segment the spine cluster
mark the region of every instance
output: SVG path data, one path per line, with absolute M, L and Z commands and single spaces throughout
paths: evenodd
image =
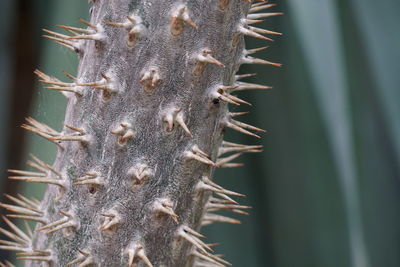
M 55 163 L 51 165 L 32 155 L 28 164 L 32 170 L 9 170 L 11 179 L 50 185 L 42 201 L 21 196 L 7 196 L 11 203 L 0 206 L 9 212 L 3 219 L 10 229 L 0 229 L 7 240 L 0 240 L 0 248 L 17 252 L 18 258 L 26 261 L 26 266 L 40 266 L 44 263 L 50 266 L 164 266 L 190 266 L 205 267 L 231 265 L 220 256 L 213 253 L 212 245 L 205 243 L 203 235 L 199 233 L 200 227 L 218 222 L 238 224 L 239 220 L 218 214 L 222 210 L 244 215 L 250 207 L 241 205 L 233 198 L 244 195 L 224 188 L 214 182 L 212 178 L 215 168 L 241 167 L 235 160 L 244 153 L 261 152 L 261 146 L 239 144 L 223 140 L 223 132 L 228 128 L 259 138 L 264 130 L 235 119 L 248 112 L 230 112 L 228 105 L 252 105 L 236 95 L 238 91 L 271 88 L 267 86 L 240 81 L 255 74 L 235 75 L 242 64 L 256 64 L 280 66 L 280 64 L 253 57 L 255 53 L 267 48 L 244 49 L 244 36 L 270 41 L 270 36 L 279 33 L 252 26 L 280 13 L 262 12 L 276 5 L 261 1 L 253 3 L 248 0 L 200 0 L 187 1 L 165 0 L 119 0 L 113 1 L 91 0 L 91 21 L 81 20 L 85 28 L 59 25 L 66 33 L 45 30 L 45 37 L 77 53 L 80 59 L 77 77 L 65 72 L 68 82 L 63 81 L 37 70 L 35 72 L 47 89 L 62 92 L 69 100 L 63 129 L 58 131 L 30 117 L 22 127 L 54 143 L 59 148 Z M 21 231 L 9 218 L 15 218 L 37 223 L 34 233 L 25 222 L 26 229 Z M 0 266 L 13 266 L 9 261 Z

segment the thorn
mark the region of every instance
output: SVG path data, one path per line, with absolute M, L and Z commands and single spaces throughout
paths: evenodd
M 79 128 L 66 124 L 64 124 L 65 127 L 71 130 L 81 134 L 82 135 L 86 134 L 86 131 L 83 129 Z
M 58 146 L 60 146 L 61 145 L 51 139 L 52 137 L 59 134 L 58 132 L 54 130 L 50 127 L 45 124 L 39 122 L 30 117 L 26 118 L 26 119 L 29 124 L 23 124 L 21 127 L 26 130 L 30 131 L 38 135 L 39 136 L 44 138 L 52 142 Z
M 128 259 L 128 267 L 133 267 L 135 266 L 135 262 L 140 261 L 140 260 L 144 262 L 145 265 L 149 267 L 153 267 L 153 266 L 150 261 L 147 257 L 143 246 L 141 245 L 136 244 L 132 244 L 128 250 L 127 249 Z
M 79 87 L 75 82 L 71 83 L 65 83 L 54 77 L 49 76 L 38 70 L 35 70 L 34 73 L 40 77 L 42 79 L 38 81 L 48 85 L 43 88 L 64 92 L 72 92 L 78 96 L 82 96 L 83 95 L 80 88 Z M 70 74 L 66 74 L 70 79 Z
M 209 211 L 227 210 L 230 211 L 237 213 L 243 214 L 247 214 L 248 213 L 241 210 L 245 209 L 249 209 L 252 207 L 243 205 L 233 204 L 220 203 L 219 204 L 218 199 L 212 198 L 210 198 L 206 205 L 206 210 Z
M 55 42 L 77 53 L 80 53 L 82 50 L 82 46 L 79 41 L 72 40 L 68 40 L 68 39 L 70 36 L 62 34 L 52 31 L 44 29 L 43 30 L 43 31 L 51 35 L 42 35 L 42 36 Z
M 232 90 L 235 91 L 252 90 L 268 90 L 273 88 L 271 86 L 267 86 L 258 84 L 243 82 L 235 82 L 236 88 Z
M 103 186 L 105 183 L 104 179 L 100 176 L 100 174 L 96 172 L 88 172 L 82 177 L 75 178 L 74 180 L 78 182 L 73 183 L 73 185 L 88 185 Z
M 103 96 L 105 99 L 104 94 L 105 92 L 112 93 L 116 93 L 118 92 L 116 80 L 110 77 L 103 73 L 100 73 L 100 74 L 102 78 L 98 81 L 85 83 L 80 83 L 76 85 L 81 86 L 85 86 L 89 87 L 93 89 L 102 90 L 103 92 Z
M 244 197 L 245 195 L 228 190 L 227 190 L 213 182 L 206 176 L 203 176 L 201 180 L 197 183 L 195 191 L 198 191 L 196 192 L 207 190 L 215 193 L 219 193 L 229 195 L 235 196 Z
M 143 34 L 144 30 L 142 25 L 141 24 L 134 26 L 128 33 L 128 34 L 126 38 L 126 42 L 127 46 L 131 47 L 135 45 L 140 39 Z
M 104 24 L 115 27 L 118 27 L 123 28 L 129 31 L 133 26 L 135 24 L 132 24 L 130 20 L 127 19 L 126 21 L 122 23 L 114 22 L 104 22 Z
M 126 21 L 122 23 L 114 22 L 105 22 L 104 24 L 116 27 L 124 28 L 128 33 L 127 32 L 126 42 L 127 46 L 131 47 L 137 43 L 140 39 L 141 35 L 145 34 L 144 33 L 144 28 L 142 24 L 141 23 L 141 18 L 133 15 L 132 16 L 128 16 Z
M 237 144 L 229 142 L 223 141 L 221 146 L 218 151 L 218 156 L 220 156 L 226 153 L 235 152 L 253 153 L 262 152 L 262 150 L 260 150 L 262 147 L 262 145 L 245 145 Z
M 243 26 L 239 26 L 239 32 L 240 32 L 245 35 L 248 36 L 264 40 L 269 41 L 273 41 L 273 39 L 266 37 L 256 32 L 246 28 Z
M 257 75 L 257 73 L 252 73 L 250 74 L 245 74 L 239 75 L 235 75 L 235 80 L 237 81 L 245 78 L 252 77 L 253 77 Z
M 96 26 L 85 20 L 81 18 L 80 17 L 79 21 L 89 27 L 97 31 L 98 29 Z
M 283 35 L 282 33 L 268 30 L 255 27 L 249 26 L 249 28 L 250 30 L 260 34 L 278 35 Z
M 99 24 L 98 25 L 94 25 L 82 19 L 79 20 L 84 24 L 89 27 L 89 29 L 85 29 L 74 27 L 62 25 L 57 25 L 60 27 L 68 31 L 77 34 L 73 36 L 72 36 L 65 38 L 68 40 L 89 40 L 100 41 L 104 41 L 105 37 L 104 31 L 103 27 Z
M 204 63 L 208 63 L 223 67 L 224 67 L 224 64 L 217 60 L 213 57 L 210 55 L 214 53 L 214 51 L 206 49 L 205 49 L 197 56 L 197 60 Z
M 51 228 L 53 228 L 45 233 L 47 235 L 63 229 L 66 228 L 71 228 L 69 227 L 75 228 L 77 227 L 77 223 L 72 213 L 69 213 L 62 211 L 59 212 L 65 217 L 52 223 L 50 223 L 44 226 L 40 227 L 35 230 L 37 232 L 41 231 Z
M 191 151 L 185 151 L 184 154 L 185 158 L 190 159 L 196 160 L 200 162 L 211 166 L 215 166 L 215 163 L 208 158 L 208 155 L 200 150 L 197 145 L 193 145 L 195 146 L 192 146 Z
M 224 199 L 218 199 L 219 203 L 226 204 L 237 204 L 239 203 L 227 195 L 222 193 L 216 193 L 216 195 L 217 195 L 223 198 Z M 215 199 L 217 199 L 216 197 Z
M 112 134 L 119 135 L 118 140 L 119 141 L 117 141 L 119 145 L 124 146 L 128 141 L 128 140 L 133 138 L 134 136 L 134 132 L 130 123 L 124 122 L 122 123 L 118 124 L 120 125 L 112 131 L 111 132 Z
M 25 257 L 17 257 L 18 260 L 37 261 L 50 262 L 52 261 L 51 257 L 45 256 L 27 256 Z
M 178 238 L 182 238 L 189 242 L 202 252 L 206 254 L 208 254 L 207 250 L 213 251 L 212 248 L 199 239 L 199 238 L 204 237 L 189 227 L 185 225 L 181 225 L 178 229 L 176 234 Z
M 41 218 L 43 217 L 35 216 L 20 215 L 16 214 L 8 214 L 6 215 L 8 218 L 12 218 L 25 220 L 29 220 L 37 222 L 44 224 L 48 223 L 43 219 Z
M 30 161 L 29 160 L 27 164 L 32 167 L 47 174 L 49 170 L 51 172 L 60 178 L 63 178 L 62 174 L 50 165 L 41 160 L 37 157 L 32 154 L 30 154 L 30 156 L 33 160 L 35 162 Z
M 255 5 L 253 4 L 250 9 L 249 12 L 249 13 L 253 13 L 266 9 L 277 6 L 277 4 L 271 4 L 259 5 Z M 259 4 L 261 3 L 256 3 Z
M 0 262 L 0 267 L 15 267 L 15 265 L 14 265 L 10 262 L 6 260 L 4 262 Z
M 17 259 L 26 260 L 41 261 L 50 262 L 52 261 L 51 252 L 50 250 L 36 250 L 34 249 L 33 251 L 17 253 Z
M 217 60 L 213 57 L 210 55 L 214 53 L 212 50 L 207 49 L 203 49 L 196 57 L 196 59 L 197 61 L 193 72 L 195 75 L 199 75 L 203 73 L 205 68 L 207 64 L 213 64 L 221 67 L 225 67 L 224 64 Z
M 261 59 L 256 58 L 249 56 L 243 56 L 241 60 L 241 64 L 255 64 L 266 65 L 270 65 L 278 67 L 280 67 L 283 65 L 280 63 L 276 63 Z
M 103 223 L 99 228 L 99 230 L 103 232 L 109 230 L 113 230 L 111 229 L 116 227 L 115 226 L 121 223 L 121 217 L 115 207 L 104 213 L 100 214 L 100 215 L 105 217 L 105 219 Z
M 133 184 L 136 185 L 142 184 L 148 179 L 153 176 L 153 172 L 151 168 L 149 168 L 146 164 L 142 163 L 137 163 L 134 167 L 130 168 L 127 175 L 133 179 Z
M 178 215 L 176 215 L 173 209 L 174 206 L 171 200 L 167 198 L 158 198 L 154 201 L 153 206 L 153 210 L 159 213 L 163 214 L 168 215 L 173 219 L 176 224 L 178 224 Z
M 151 68 L 145 72 L 140 80 L 140 83 L 143 83 L 144 88 L 147 92 L 148 91 L 155 88 L 159 83 L 161 80 L 160 76 L 155 68 Z
M 201 155 L 199 156 L 207 157 L 208 159 L 209 155 L 208 154 L 204 152 L 200 149 L 199 148 L 197 145 L 193 145 L 192 147 L 192 151 L 195 153 Z
M 223 267 L 226 265 L 232 266 L 230 265 L 233 265 L 217 256 L 207 252 L 205 254 L 203 251 L 195 249 L 193 249 L 191 254 L 196 257 L 197 257 L 205 262 L 206 262 L 207 265 L 202 265 L 205 267 L 213 267 L 218 266 Z
M 0 228 L 0 233 L 1 233 L 9 238 L 14 241 L 12 241 L 0 240 L 0 249 L 6 250 L 13 251 L 25 252 L 28 248 L 31 242 L 31 238 L 21 230 L 14 224 L 4 216 L 2 216 L 2 217 L 4 221 L 10 228 L 13 232 L 13 233 L 2 228 Z
M 63 74 L 73 81 L 76 81 L 78 79 L 69 73 L 65 71 L 63 71 Z
M 261 137 L 251 132 L 246 130 L 239 126 L 227 120 L 225 122 L 225 126 L 242 133 L 248 135 L 258 138 L 262 138 Z
M 251 103 L 250 103 L 239 98 L 230 94 L 229 93 L 229 92 L 233 92 L 238 87 L 236 86 L 218 86 L 216 90 L 211 93 L 211 97 L 215 99 L 216 98 L 228 103 L 236 105 L 245 104 L 252 106 Z
M 89 252 L 82 250 L 78 250 L 79 253 L 77 257 L 72 261 L 68 263 L 67 262 L 67 266 L 71 266 L 79 263 L 78 267 L 83 267 L 87 266 L 92 265 L 94 264 L 94 260 L 92 256 Z
M 259 3 L 253 3 L 251 6 L 251 8 L 266 4 L 270 1 L 268 0 L 260 0 Z
M 231 120 L 232 123 L 240 127 L 251 130 L 255 131 L 260 132 L 266 133 L 267 131 L 263 129 L 247 124 L 245 124 L 245 123 L 233 120 Z
M 252 106 L 252 104 L 237 97 L 227 93 L 226 92 L 224 96 L 230 99 L 236 103 L 250 105 L 248 106 Z
M 227 114 L 231 117 L 235 117 L 249 114 L 251 112 L 230 112 Z
M 231 166 L 239 167 L 243 165 L 241 164 L 237 165 L 239 163 L 235 163 L 236 165 L 227 165 L 229 162 L 237 158 L 243 154 L 241 153 L 236 153 L 224 158 L 218 158 L 216 164 L 217 167 L 219 168 L 223 168 L 227 166 Z
M 191 19 L 187 11 L 187 7 L 185 5 L 181 5 L 177 7 L 176 6 L 171 19 L 171 24 L 170 22 L 171 28 L 171 34 L 175 36 L 180 34 L 183 30 L 185 24 L 187 24 L 192 27 L 196 29 L 199 27 L 191 20 Z
M 285 13 L 279 12 L 272 12 L 270 13 L 263 13 L 249 14 L 247 15 L 247 19 L 263 19 L 275 16 L 280 16 L 284 14 Z
M 263 46 L 265 47 L 261 47 L 253 49 L 245 50 L 244 54 L 245 53 L 247 55 L 253 54 L 267 49 L 268 48 L 270 47 L 268 46 Z
M 241 221 L 236 219 L 231 218 L 229 217 L 211 213 L 207 213 L 205 214 L 204 215 L 201 224 L 203 226 L 218 222 L 223 223 L 237 224 L 241 224 Z
M 242 22 L 246 25 L 250 25 L 264 22 L 266 20 L 256 20 L 246 19 L 242 19 Z
M 230 2 L 230 0 L 219 0 L 219 8 L 222 12 L 223 11 L 229 6 Z
M 192 133 L 191 132 L 186 124 L 184 120 L 184 114 L 182 110 L 182 109 L 175 108 L 171 108 L 167 110 L 163 116 L 163 121 L 167 123 L 167 130 L 168 132 L 172 131 L 175 125 L 177 125 L 181 126 L 184 131 L 191 137 L 193 137 Z
M 60 179 L 44 178 L 35 177 L 23 176 L 10 176 L 9 179 L 13 180 L 17 180 L 29 182 L 44 183 L 56 185 L 63 187 L 65 187 L 65 183 L 64 182 L 59 180 Z
M 9 211 L 19 213 L 23 215 L 36 216 L 40 217 L 44 214 L 43 213 L 34 209 L 25 207 L 17 206 L 8 204 L 0 203 L 0 207 L 1 207 Z

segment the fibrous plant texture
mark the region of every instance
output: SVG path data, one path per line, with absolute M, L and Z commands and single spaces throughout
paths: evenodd
M 243 112 L 229 112 L 228 106 L 250 104 L 233 94 L 238 91 L 271 88 L 267 86 L 238 81 L 253 74 L 235 75 L 241 64 L 281 65 L 251 56 L 265 47 L 245 50 L 244 35 L 270 41 L 266 35 L 280 34 L 252 26 L 280 13 L 265 13 L 274 4 L 236 0 L 193 0 L 187 1 L 165 0 L 92 0 L 90 9 L 91 21 L 82 20 L 83 28 L 60 25 L 64 33 L 45 30 L 46 37 L 78 54 L 80 61 L 76 77 L 65 73 L 70 81 L 65 82 L 36 70 L 37 75 L 46 88 L 62 92 L 68 99 L 64 128 L 59 132 L 29 117 L 24 128 L 54 143 L 58 148 L 56 160 L 52 166 L 33 156 L 28 163 L 34 171 L 10 170 L 10 179 L 49 184 L 43 202 L 21 196 L 7 196 L 12 203 L 0 205 L 10 212 L 4 220 L 12 230 L 0 230 L 9 239 L 1 241 L 1 248 L 16 251 L 19 259 L 26 260 L 26 266 L 40 266 L 44 263 L 53 266 L 222 266 L 229 265 L 221 256 L 212 254 L 212 245 L 207 244 L 199 232 L 201 227 L 216 222 L 239 223 L 238 220 L 217 214 L 220 209 L 244 215 L 249 207 L 238 204 L 233 198 L 243 195 L 218 186 L 212 179 L 215 168 L 241 166 L 233 161 L 244 152 L 260 152 L 261 146 L 238 144 L 223 140 L 223 134 L 227 127 L 255 137 L 263 130 L 236 120 Z M 38 222 L 34 232 L 17 228 L 9 218 L 17 218 Z

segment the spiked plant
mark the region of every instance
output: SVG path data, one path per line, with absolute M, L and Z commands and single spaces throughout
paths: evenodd
M 45 37 L 77 53 L 80 59 L 77 77 L 64 73 L 71 82 L 65 82 L 35 70 L 45 88 L 62 92 L 69 99 L 63 130 L 58 131 L 30 117 L 22 127 L 56 144 L 58 153 L 53 167 L 33 155 L 28 164 L 34 171 L 10 170 L 10 179 L 50 184 L 42 202 L 19 195 L 15 197 L 7 196 L 12 203 L 0 205 L 12 213 L 3 218 L 12 231 L 0 229 L 10 240 L 1 240 L 1 249 L 17 251 L 20 259 L 27 261 L 26 266 L 37 266 L 44 262 L 54 266 L 223 266 L 230 264 L 212 252 L 212 245 L 204 243 L 199 227 L 217 222 L 238 224 L 238 220 L 214 213 L 222 209 L 243 215 L 251 207 L 240 205 L 232 197 L 240 197 L 244 195 L 226 189 L 212 182 L 214 168 L 237 167 L 242 164 L 232 162 L 244 152 L 260 152 L 261 146 L 238 144 L 222 140 L 225 129 L 229 128 L 259 138 L 254 132 L 265 131 L 234 119 L 247 112 L 229 112 L 228 105 L 251 104 L 232 94 L 240 90 L 267 89 L 271 87 L 238 81 L 253 74 L 234 75 L 242 64 L 281 65 L 250 56 L 266 48 L 244 49 L 244 35 L 271 41 L 266 35 L 278 33 L 250 26 L 280 13 L 256 13 L 274 6 L 264 1 L 256 3 L 241 0 L 179 1 L 130 0 L 108 1 L 91 1 L 91 22 L 81 19 L 86 28 L 60 25 L 67 35 L 45 29 Z M 27 225 L 25 233 L 6 217 L 38 222 L 34 234 Z

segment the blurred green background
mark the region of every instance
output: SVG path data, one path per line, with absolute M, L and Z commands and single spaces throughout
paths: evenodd
M 400 117 L 400 1 L 396 0 L 287 0 L 279 2 L 274 11 L 283 11 L 285 16 L 269 18 L 261 27 L 285 33 L 274 41 L 269 49 L 257 56 L 270 60 L 284 63 L 284 68 L 243 66 L 241 73 L 257 72 L 258 76 L 247 81 L 274 86 L 274 90 L 249 92 L 241 96 L 255 105 L 242 120 L 268 130 L 262 141 L 228 132 L 226 140 L 230 141 L 264 145 L 264 152 L 258 155 L 250 154 L 241 157 L 246 167 L 216 171 L 216 181 L 230 189 L 246 194 L 241 203 L 252 206 L 251 216 L 242 218 L 242 225 L 217 225 L 204 227 L 209 242 L 221 242 L 216 250 L 235 266 L 250 267 L 400 267 Z M 44 187 L 6 181 L 6 168 L 23 168 L 29 151 L 49 162 L 53 161 L 55 149 L 50 143 L 30 134 L 24 133 L 20 127 L 26 116 L 30 115 L 60 130 L 66 101 L 59 93 L 45 91 L 37 83 L 32 71 L 36 68 L 60 78 L 63 70 L 76 74 L 77 58 L 73 53 L 40 37 L 42 28 L 55 29 L 57 24 L 78 25 L 78 18 L 87 18 L 88 8 L 85 0 L 0 0 L 0 162 L 0 191 L 10 193 L 25 191 L 27 195 L 40 197 Z M 262 46 L 266 43 L 248 38 L 246 47 L 253 48 Z M 2 250 L 0 259 L 11 256 Z

